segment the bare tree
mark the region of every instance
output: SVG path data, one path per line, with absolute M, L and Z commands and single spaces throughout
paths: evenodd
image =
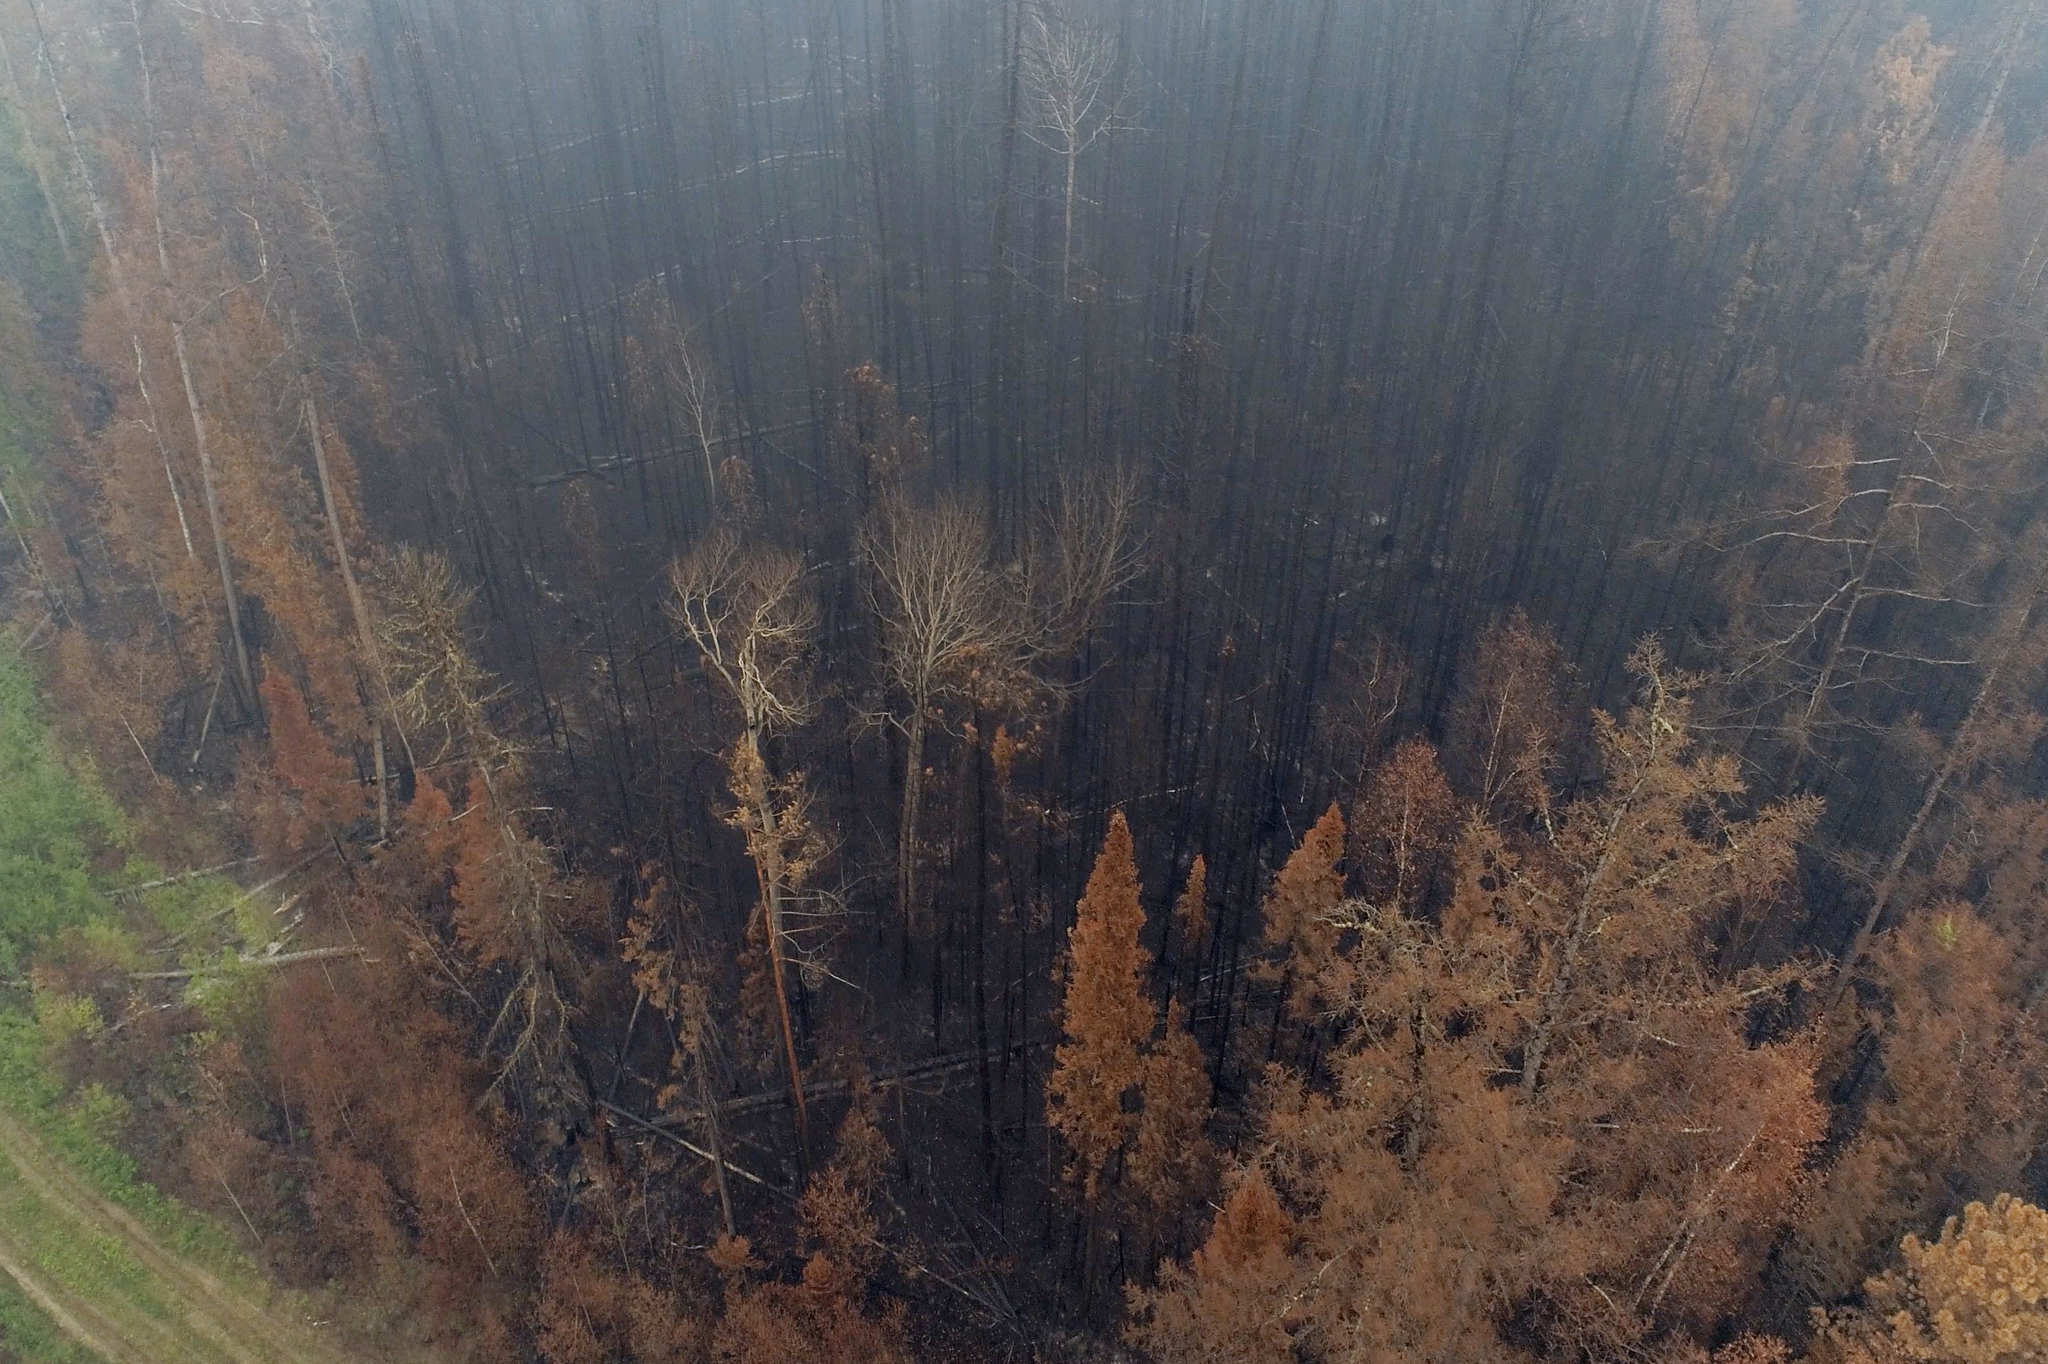
M 717 512 L 717 483 L 713 447 L 719 418 L 710 365 L 678 310 L 667 300 L 649 306 L 645 330 L 651 342 L 650 351 L 642 355 L 643 383 L 664 394 L 684 422 L 688 440 L 696 446 L 704 463 L 707 513 L 715 519 Z
M 1103 608 L 1142 573 L 1145 557 L 1137 526 L 1138 490 L 1136 478 L 1127 473 L 1062 474 L 1024 567 L 1026 596 L 1033 610 L 1034 651 L 1054 657 L 1071 652 L 1095 625 Z
M 1886 695 L 1925 693 L 1955 671 L 1981 665 L 1996 652 L 1997 612 L 1990 599 L 2002 565 L 2014 549 L 2005 509 L 2031 485 L 2033 442 L 2045 393 L 2031 347 L 2011 343 L 2021 327 L 1994 273 L 1995 248 L 1964 234 L 1951 247 L 1971 263 L 1941 280 L 1923 279 L 1916 299 L 1895 309 L 1893 329 L 1872 344 L 1855 429 L 1835 430 L 1806 443 L 1784 460 L 1775 504 L 1704 537 L 1723 558 L 1736 623 L 1729 640 L 1734 661 L 1722 682 L 1729 710 L 1778 761 L 1779 789 L 1790 789 L 1835 760 L 1842 739 L 1885 727 Z
M 428 766 L 438 765 L 463 743 L 476 761 L 502 766 L 513 751 L 489 720 L 489 706 L 497 694 L 489 689 L 490 677 L 474 658 L 475 635 L 466 617 L 474 592 L 460 583 L 446 557 L 404 547 L 384 566 L 379 587 L 384 609 L 374 615 L 380 655 L 393 679 L 392 707 L 402 724 L 412 733 L 441 733 L 438 750 L 416 756 Z
M 1061 300 L 1069 298 L 1077 166 L 1080 155 L 1126 120 L 1129 93 L 1116 82 L 1120 55 L 1117 35 L 1072 14 L 1063 3 L 1050 3 L 1033 6 L 1021 21 L 1019 63 L 1026 116 L 1019 127 L 1032 141 L 1062 161 L 1064 171 Z
M 817 611 L 800 558 L 782 551 L 742 545 L 736 534 L 720 529 L 670 566 L 668 611 L 673 624 L 699 648 L 705 667 L 740 707 L 747 742 L 757 748 L 771 734 L 800 727 L 810 719 L 816 707 L 809 688 L 809 655 L 817 624 Z
M 759 881 L 761 923 L 801 1144 L 807 1141 L 807 1117 L 788 998 L 787 969 L 793 960 L 813 976 L 821 970 L 820 938 L 828 938 L 837 905 L 804 886 L 822 852 L 807 816 L 808 796 L 800 773 L 778 782 L 770 773 L 763 746 L 770 735 L 802 726 L 815 711 L 809 688 L 811 648 L 817 627 L 817 611 L 800 558 L 782 551 L 743 546 L 735 533 L 721 528 L 671 564 L 666 609 L 675 628 L 697 647 L 705 669 L 739 708 L 743 728 L 730 760 L 732 787 L 741 804 L 733 820 L 745 835 Z
M 906 738 L 905 764 L 898 832 L 897 900 L 907 934 L 918 916 L 915 880 L 927 726 L 939 716 L 937 705 L 946 696 L 986 694 L 1024 680 L 1029 626 L 1009 586 L 991 564 L 989 537 L 983 519 L 948 501 L 925 509 L 891 498 L 861 532 L 860 553 L 870 571 L 869 598 L 882 626 L 882 669 L 887 685 L 903 699 L 902 711 L 886 716 Z

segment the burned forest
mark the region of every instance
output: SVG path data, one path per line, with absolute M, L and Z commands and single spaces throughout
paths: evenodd
M 1148 1360 L 1163 1364 L 2022 1364 L 2048 1345 L 2048 9 L 2013 0 L 0 0 L 0 1102 L 174 1248 L 289 1308 L 334 1358 L 542 1364 Z M 111 1335 L 138 1283 L 32 1250 L 0 1172 L 0 1359 L 184 1357 Z

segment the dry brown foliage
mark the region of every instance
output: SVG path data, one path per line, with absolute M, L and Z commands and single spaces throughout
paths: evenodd
M 1205 1058 L 1183 1022 L 1180 1002 L 1169 1003 L 1163 1034 L 1142 1061 L 1140 1079 L 1141 1111 L 1126 1170 L 1131 1187 L 1144 1201 L 1147 1222 L 1161 1231 L 1192 1201 L 1201 1198 L 1213 1178 L 1216 1157 L 1206 1132 L 1212 1087 Z
M 541 1260 L 534 1340 L 546 1364 L 608 1364 L 617 1360 L 631 1360 L 638 1364 L 693 1364 L 704 1357 L 707 1332 L 701 1305 L 685 1303 L 640 1276 L 617 1267 L 618 1253 L 588 1234 L 559 1229 L 552 1234 Z
M 284 675 L 272 671 L 260 685 L 271 730 L 267 772 L 260 773 L 269 801 L 252 800 L 253 791 L 244 797 L 243 806 L 250 811 L 260 849 L 278 855 L 338 836 L 369 809 L 369 795 L 357 780 L 353 766 L 342 757 L 315 724 L 299 689 Z
M 835 1276 L 827 1272 L 818 1283 L 808 1267 L 803 1282 L 794 1285 L 771 1283 L 729 1289 L 724 1315 L 713 1333 L 709 1358 L 720 1364 L 909 1364 L 911 1357 L 905 1338 L 903 1310 L 899 1304 L 871 1318 L 839 1292 Z
M 1795 804 L 1738 820 L 1727 808 L 1740 789 L 1727 762 L 1691 749 L 1684 696 L 1653 651 L 1639 653 L 1642 702 L 1625 717 L 1596 725 L 1605 785 L 1573 802 L 1535 801 L 1546 818 L 1524 837 L 1475 818 L 1453 854 L 1451 902 L 1439 926 L 1396 907 L 1344 900 L 1315 917 L 1313 991 L 1333 1040 L 1326 1060 L 1334 1090 L 1274 1067 L 1252 1158 L 1292 1223 L 1287 1245 L 1221 1273 L 1199 1257 L 1144 1299 L 1138 1339 L 1166 1358 L 1265 1359 L 1278 1355 L 1409 1364 L 1542 1355 L 1615 1357 L 1678 1331 L 1708 1331 L 1761 1263 L 1804 1180 L 1804 1156 L 1823 1128 L 1807 1040 L 1751 1044 L 1750 1000 L 1777 987 L 1777 978 L 1717 976 L 1706 932 L 1730 899 L 1766 893 L 1782 882 L 1812 811 Z M 1321 857 L 1314 877 L 1282 877 L 1321 888 L 1316 904 L 1336 898 Z
M 1129 1335 L 1155 1358 L 1189 1364 L 1217 1364 L 1287 1358 L 1291 1347 L 1293 1308 L 1297 1300 L 1290 1282 L 1297 1268 L 1289 1253 L 1293 1225 L 1260 1170 L 1241 1171 L 1206 1240 L 1185 1265 L 1165 1264 L 1158 1289 L 1132 1288 L 1129 1296 L 1134 1323 Z
M 1208 932 L 1207 885 L 1207 871 L 1205 859 L 1198 853 L 1193 860 L 1182 893 L 1175 903 L 1175 924 L 1181 939 L 1181 952 L 1184 957 L 1197 957 Z
M 1479 635 L 1462 660 L 1446 723 L 1446 752 L 1454 762 L 1452 777 L 1457 789 L 1491 818 L 1519 817 L 1540 810 L 1547 801 L 1567 732 L 1566 684 L 1568 669 L 1559 645 L 1518 610 Z
M 1989 1204 L 1971 1203 L 1959 1218 L 1950 1217 L 1932 1244 L 1909 1234 L 1899 1247 L 1904 1264 L 1866 1283 L 1866 1306 L 1826 1318 L 1813 1357 L 1828 1364 L 2025 1364 L 2048 1356 L 2048 1212 L 2004 1193 Z
M 1981 779 L 1957 792 L 1955 822 L 1932 873 L 1911 878 L 1899 897 L 1901 922 L 1874 940 L 1866 975 L 1875 986 L 1876 1006 L 1838 1019 L 1839 1067 L 1867 1054 L 1870 1064 L 1860 1070 L 1857 1129 L 1845 1142 L 1784 1260 L 1792 1282 L 1814 1303 L 1838 1300 L 1874 1271 L 1902 1235 L 1969 1200 L 2018 1186 L 2048 1122 L 2035 1098 L 2048 1072 L 2048 1026 L 2040 1009 L 2048 945 L 2038 908 L 2048 891 L 2048 804 L 2019 796 L 1997 774 L 2032 749 L 2036 718 L 2022 711 L 2010 720 L 2005 738 L 1985 746 Z
M 1276 877 L 1262 908 L 1262 943 L 1269 957 L 1259 967 L 1259 979 L 1284 981 L 1285 1007 L 1290 1017 L 1302 1022 L 1313 1015 L 1317 1007 L 1315 981 L 1335 951 L 1338 934 L 1333 919 L 1343 898 L 1343 875 L 1340 869 L 1346 838 L 1343 817 L 1334 802 L 1307 834 Z
M 2026 1007 L 2025 979 L 2011 970 L 2023 954 L 2017 942 L 1991 925 L 1971 906 L 1950 900 L 1923 908 L 1882 942 L 1872 966 L 1890 1007 L 1875 1019 L 1877 1078 L 1855 1133 L 1828 1171 L 1826 1182 L 1787 1257 L 1800 1285 L 1817 1302 L 1847 1294 L 1905 1230 L 1926 1225 L 1961 1192 L 1986 1195 L 2017 1182 L 2040 1141 L 2039 1085 L 2048 1061 L 2048 1036 Z
M 826 1283 L 856 1302 L 862 1297 L 881 1256 L 880 1226 L 873 1204 L 890 1156 L 890 1146 L 875 1120 L 873 1092 L 860 1088 L 839 1130 L 834 1157 L 828 1165 L 811 1177 L 799 1202 L 799 1214 L 806 1233 L 818 1246 L 813 1269 L 806 1270 L 806 1279 Z
M 325 1252 L 328 1272 L 395 1292 L 409 1264 L 429 1268 L 425 1296 L 417 1304 L 425 1321 L 472 1322 L 486 1336 L 507 1340 L 519 1327 L 527 1277 L 533 1270 L 533 1216 L 524 1179 L 506 1152 L 503 1136 L 477 1112 L 475 1100 L 484 1083 L 460 1034 L 423 998 L 402 937 L 374 919 L 361 924 L 372 952 L 368 960 L 334 963 L 320 977 L 281 977 L 269 996 L 270 1084 L 307 1146 L 310 1235 Z
M 1353 875 L 1360 895 L 1370 902 L 1414 915 L 1426 910 L 1438 890 L 1459 832 L 1460 810 L 1432 747 L 1424 740 L 1404 741 L 1374 772 L 1353 809 L 1351 824 Z
M 1153 1030 L 1154 1011 L 1142 988 L 1150 958 L 1138 939 L 1144 923 L 1131 834 L 1121 811 L 1114 815 L 1077 910 L 1069 941 L 1063 1009 L 1063 1036 L 1046 1089 L 1048 1121 L 1061 1134 L 1074 1156 L 1074 1171 L 1090 1204 L 1098 1199 L 1106 1168 L 1133 1134 L 1135 1119 L 1123 1096 L 1142 1081 L 1142 1052 Z

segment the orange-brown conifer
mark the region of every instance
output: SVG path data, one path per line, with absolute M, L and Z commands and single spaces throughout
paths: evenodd
M 1269 979 L 1283 975 L 1286 980 L 1286 1007 L 1291 1018 L 1307 1020 L 1315 1007 L 1312 983 L 1334 951 L 1338 933 L 1331 921 L 1343 899 L 1343 875 L 1340 868 L 1346 841 L 1345 823 L 1335 802 L 1315 824 L 1280 871 L 1265 902 L 1263 940 L 1269 951 L 1286 964 L 1268 961 L 1261 974 Z
M 1164 1219 L 1196 1197 L 1211 1177 L 1214 1155 L 1206 1133 L 1211 1086 L 1202 1051 L 1183 1023 L 1180 1002 L 1169 1003 L 1163 1034 L 1142 1062 L 1141 1081 L 1142 1108 L 1129 1161 L 1129 1181 L 1151 1209 L 1155 1223 Z
M 1142 1050 L 1153 1029 L 1154 1012 L 1142 989 L 1150 957 L 1138 939 L 1144 922 L 1131 834 L 1122 812 L 1116 812 L 1080 902 L 1070 936 L 1063 1014 L 1064 1040 L 1057 1049 L 1054 1069 L 1046 1083 L 1048 1119 L 1068 1143 L 1089 1202 L 1097 1200 L 1105 1170 L 1133 1133 L 1135 1115 L 1126 1111 L 1123 1096 L 1143 1079 Z
M 1375 771 L 1353 811 L 1352 834 L 1356 877 L 1362 896 L 1375 904 L 1414 914 L 1422 909 L 1442 877 L 1457 837 L 1458 805 L 1432 747 L 1426 740 L 1412 739 L 1401 744 Z
M 301 692 L 291 679 L 273 670 L 265 676 L 260 686 L 270 725 L 269 767 L 276 779 L 293 794 L 292 807 L 281 828 L 284 844 L 277 851 L 299 847 L 339 832 L 367 809 L 367 798 L 350 763 L 340 756 L 314 722 Z

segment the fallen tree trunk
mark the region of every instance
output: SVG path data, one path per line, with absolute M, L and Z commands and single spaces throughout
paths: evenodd
M 238 965 L 252 967 L 281 967 L 305 962 L 365 956 L 364 948 L 353 945 L 308 949 L 295 952 L 260 955 L 242 955 L 237 958 Z M 188 979 L 207 972 L 210 966 L 189 969 L 133 973 L 130 978 L 138 980 L 173 980 Z
M 907 1083 L 969 1068 L 976 1065 L 985 1053 L 974 1051 L 931 1058 L 867 1076 L 866 1082 L 878 1086 Z M 786 1089 L 745 1096 L 720 1103 L 716 1110 L 721 1117 L 742 1114 L 788 1102 L 791 1096 Z M 664 1128 L 701 1120 L 702 1114 L 698 1109 L 680 1108 L 645 1121 Z M 853 1087 L 849 1081 L 833 1081 L 804 1089 L 806 1098 L 841 1096 Z M 1052 1040 L 1008 1047 L 1007 1054 L 1014 1057 L 1028 1050 L 1035 1050 L 1056 1045 Z M 987 1053 L 990 1059 L 999 1059 L 1004 1053 L 1000 1050 Z

